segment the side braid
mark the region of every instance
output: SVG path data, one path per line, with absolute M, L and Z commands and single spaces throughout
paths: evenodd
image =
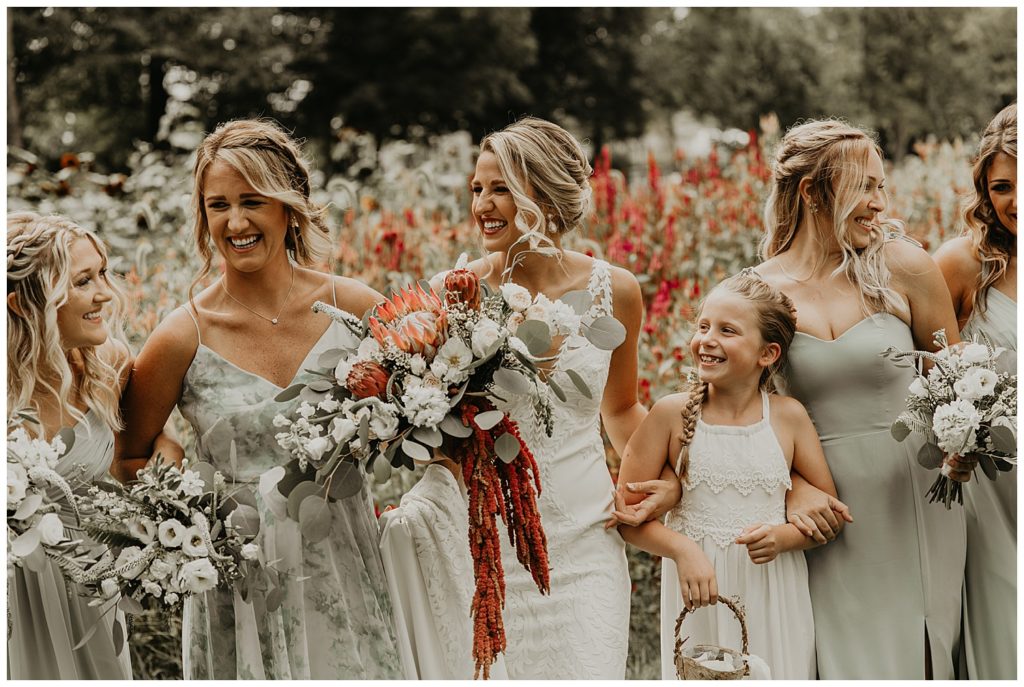
M 689 450 L 695 431 L 697 421 L 700 417 L 701 407 L 706 397 L 708 386 L 707 382 L 698 382 L 691 387 L 689 398 L 681 410 L 681 414 L 683 422 L 683 430 L 680 437 L 681 445 L 675 466 L 675 473 L 680 480 L 684 482 L 687 480 L 687 472 L 689 461 Z

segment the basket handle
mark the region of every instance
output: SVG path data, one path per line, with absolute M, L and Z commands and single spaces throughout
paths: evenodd
M 747 627 L 746 625 L 743 606 L 738 597 L 729 597 L 719 596 L 718 603 L 724 604 L 732 611 L 739 622 L 741 628 L 742 644 L 741 653 L 745 655 L 749 655 L 749 640 Z M 677 619 L 675 625 L 675 639 L 674 658 L 677 663 L 682 649 L 683 640 L 680 635 L 681 628 L 683 620 L 690 611 L 684 606 Z

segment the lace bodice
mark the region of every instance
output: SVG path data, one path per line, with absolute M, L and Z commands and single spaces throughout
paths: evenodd
M 666 525 L 699 543 L 706 537 L 711 537 L 719 547 L 728 547 L 745 528 L 753 523 L 781 524 L 785 523 L 785 493 L 791 486 L 790 469 L 770 423 L 768 394 L 762 392 L 763 408 L 761 421 L 749 426 L 709 425 L 698 419 L 689 454 L 688 477 L 681 500 L 667 516 Z

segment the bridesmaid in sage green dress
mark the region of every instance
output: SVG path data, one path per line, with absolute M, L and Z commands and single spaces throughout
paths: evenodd
M 126 422 L 122 459 L 128 470 L 139 467 L 133 456 L 148 455 L 150 441 L 176 404 L 196 432 L 198 459 L 213 463 L 231 483 L 256 483 L 263 472 L 289 461 L 289 454 L 275 442 L 274 415 L 292 411 L 299 400 L 277 403 L 273 397 L 290 384 L 311 379 L 307 371 L 325 350 L 355 343 L 345 327 L 311 311 L 312 302 L 325 301 L 359 316 L 381 299 L 378 293 L 356 280 L 326 275 L 305 266 L 320 264 L 331 248 L 322 210 L 310 198 L 309 172 L 296 143 L 278 127 L 264 120 L 238 120 L 222 125 L 205 139 L 197 153 L 193 206 L 198 250 L 206 262 L 201 278 L 210 270 L 213 246 L 224 260 L 223 276 L 161 322 L 140 352 L 125 396 Z M 280 604 L 269 603 L 266 594 L 255 594 L 245 602 L 238 593 L 220 589 L 190 599 L 183 613 L 183 663 L 185 679 L 392 679 L 401 677 L 391 607 L 377 543 L 378 531 L 367 484 L 359 472 L 347 496 L 332 503 L 330 534 L 316 542 L 304 538 L 295 522 L 287 517 L 283 497 L 275 490 L 259 496 L 261 560 L 279 571 Z
M 866 133 L 839 121 L 811 121 L 789 130 L 778 149 L 765 214 L 766 232 L 758 274 L 792 298 L 797 310 L 797 329 L 780 382 L 781 392 L 797 397 L 806 407 L 818 432 L 840 497 L 854 517 L 833 544 L 807 553 L 820 679 L 953 679 L 960 624 L 960 602 L 966 543 L 963 511 L 927 503 L 925 493 L 935 474 L 918 465 L 913 440 L 898 444 L 889 433 L 890 423 L 902 409 L 913 374 L 879 355 L 888 348 L 933 350 L 932 332 L 945 327 L 954 343 L 958 339 L 951 302 L 937 266 L 923 249 L 901 236 L 899 224 L 883 218 L 887 202 L 881 150 Z M 795 481 L 786 505 L 791 518 L 807 515 L 810 488 Z
M 1010 351 L 1000 359 L 1007 371 L 1016 372 L 1016 169 L 1017 159 L 1015 103 L 1000 111 L 985 130 L 973 171 L 975 195 L 965 214 L 967 229 L 965 235 L 945 243 L 935 255 L 944 274 L 956 308 L 964 339 L 969 339 L 983 332 L 993 343 Z M 991 481 L 978 470 L 965 488 L 964 498 L 967 520 L 967 559 L 963 604 L 964 626 L 962 661 L 969 679 L 1016 679 L 1016 603 L 1017 557 L 1016 532 L 1017 468 Z

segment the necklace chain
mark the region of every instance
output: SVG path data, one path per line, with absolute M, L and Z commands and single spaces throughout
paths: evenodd
M 786 269 L 782 262 L 779 262 L 778 265 L 781 271 L 790 279 L 798 283 L 805 283 L 810 280 L 813 276 L 813 269 L 811 274 L 805 278 L 801 279 L 795 277 L 791 274 Z
M 223 280 L 221 282 L 222 288 L 227 296 L 247 310 L 261 318 L 269 322 L 273 325 L 277 325 L 280 317 L 288 303 L 294 286 L 295 276 L 294 265 L 291 265 L 291 279 L 289 288 L 282 305 L 276 316 L 272 318 L 266 316 L 258 312 L 235 297 L 229 292 Z

